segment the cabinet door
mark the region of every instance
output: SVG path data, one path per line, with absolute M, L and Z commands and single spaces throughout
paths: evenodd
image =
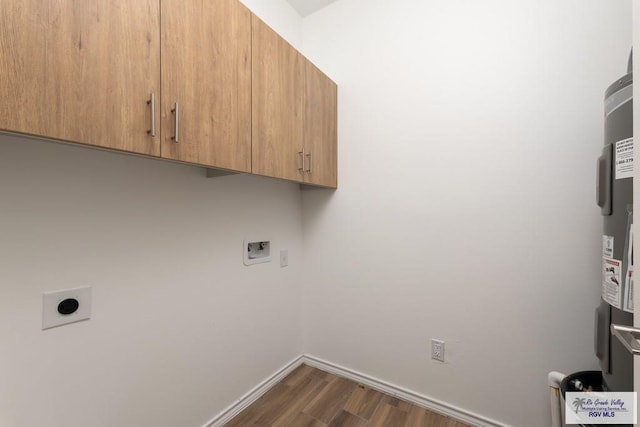
M 337 184 L 337 85 L 307 60 L 305 66 L 305 108 L 304 133 L 306 157 L 305 168 L 305 181 L 312 184 L 336 188 Z
M 251 172 L 251 13 L 238 0 L 162 0 L 162 157 L 203 165 L 239 171 Z M 176 142 L 176 114 L 171 111 L 178 103 L 177 125 L 178 137 Z
M 259 19 L 253 15 L 252 48 L 253 79 L 252 90 L 252 173 L 297 181 L 303 181 L 302 163 L 303 125 L 304 70 L 302 56 L 281 37 Z
M 150 108 L 146 101 L 151 93 L 158 95 L 160 78 L 159 11 L 159 0 L 2 0 L 0 4 L 0 129 L 15 132 L 159 156 L 159 142 L 147 133 L 150 128 Z

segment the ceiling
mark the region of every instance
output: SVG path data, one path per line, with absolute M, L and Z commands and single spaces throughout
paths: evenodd
M 320 9 L 337 0 L 287 0 L 296 11 L 303 17 L 310 14 L 315 12 Z

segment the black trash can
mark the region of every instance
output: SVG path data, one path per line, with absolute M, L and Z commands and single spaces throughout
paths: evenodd
M 561 406 L 563 419 L 562 421 L 564 426 L 565 394 L 568 392 L 608 391 L 603 380 L 603 376 L 601 371 L 581 371 L 569 375 L 564 378 L 560 386 L 562 399 Z M 632 425 L 609 424 L 610 427 L 629 427 Z M 579 424 L 579 426 L 588 427 L 597 427 L 603 425 L 585 424 Z
M 562 402 L 563 426 L 564 424 L 564 415 L 566 395 L 567 392 L 599 391 L 604 391 L 603 386 L 603 379 L 601 371 L 581 371 L 569 375 L 564 378 L 560 386 L 562 398 Z M 596 425 L 590 424 L 580 424 L 580 426 L 589 427 L 597 427 Z

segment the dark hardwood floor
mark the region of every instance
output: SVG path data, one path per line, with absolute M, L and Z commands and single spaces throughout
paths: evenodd
M 229 427 L 373 427 L 469 427 L 463 423 L 430 411 L 348 380 L 302 364 L 263 396 L 225 425 Z

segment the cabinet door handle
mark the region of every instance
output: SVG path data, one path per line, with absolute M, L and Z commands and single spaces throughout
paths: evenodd
M 179 106 L 177 102 L 175 102 L 174 107 L 171 111 L 174 115 L 174 135 L 170 138 L 175 141 L 174 142 L 178 143 L 179 141 Z
M 304 173 L 305 152 L 304 149 L 301 151 L 297 153 L 300 155 L 300 167 L 297 169 L 300 171 L 303 173 Z
M 150 98 L 147 102 L 148 105 L 150 105 L 151 123 L 151 127 L 147 132 L 151 137 L 155 137 L 156 135 L 156 127 L 155 106 L 155 94 L 151 92 L 150 97 Z
M 307 170 L 308 173 L 311 174 L 313 170 L 313 154 L 311 150 L 307 155 L 309 158 L 309 166 Z

